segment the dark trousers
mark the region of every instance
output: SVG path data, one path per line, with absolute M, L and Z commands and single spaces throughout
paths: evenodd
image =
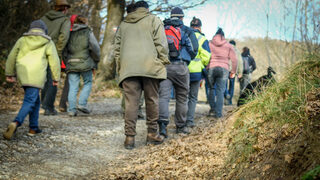
M 227 103 L 227 104 L 232 105 L 232 100 L 234 93 L 235 77 L 234 78 L 230 78 L 229 76 L 229 82 L 227 81 L 226 85 L 226 89 L 224 95 L 226 98 L 228 94 L 229 96 L 230 94 L 230 98 Z
M 136 135 L 136 123 L 138 116 L 138 109 L 142 90 L 144 90 L 145 101 L 146 109 L 146 122 L 148 129 L 148 133 L 156 133 L 158 130 L 158 126 L 157 122 L 159 115 L 159 93 L 158 95 L 159 87 L 159 81 L 158 79 L 143 77 L 130 77 L 125 79 L 122 83 L 123 90 L 124 94 L 125 104 L 125 135 L 134 136 Z
M 53 86 L 53 82 L 51 70 L 50 69 L 48 65 L 47 72 L 47 80 L 44 87 L 41 92 L 41 98 L 42 108 L 46 110 L 53 111 L 54 109 L 54 104 L 57 92 L 57 86 Z
M 68 78 L 68 74 L 66 74 L 66 79 L 65 77 L 64 85 L 62 93 L 60 100 L 59 107 L 62 108 L 66 109 L 67 107 L 66 102 L 67 104 L 68 99 L 69 85 Z
M 189 81 L 190 77 L 188 68 L 186 64 L 182 63 L 183 64 L 170 64 L 166 66 L 167 72 L 167 79 L 160 82 L 160 86 L 159 97 L 159 123 L 162 123 L 166 125 L 169 124 L 169 103 L 171 95 L 172 87 L 174 87 L 175 93 L 176 102 L 175 117 L 175 123 L 177 128 L 184 127 L 186 124 L 187 113 L 188 107 L 188 103 Z
M 26 117 L 29 115 L 29 125 L 30 129 L 37 130 L 38 128 L 39 111 L 40 107 L 40 100 L 39 93 L 40 89 L 39 88 L 29 87 L 23 87 L 25 92 L 24 97 L 23 103 L 21 109 L 20 109 L 18 114 L 15 119 L 14 122 L 18 122 L 18 126 L 21 126 L 23 123 Z

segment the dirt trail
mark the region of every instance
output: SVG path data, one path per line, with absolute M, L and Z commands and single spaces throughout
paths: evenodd
M 41 135 L 34 137 L 28 137 L 26 134 L 28 130 L 28 118 L 23 126 L 18 129 L 17 133 L 11 141 L 4 140 L 2 136 L 0 138 L 0 179 L 10 179 L 14 178 L 21 179 L 67 179 L 81 177 L 91 178 L 89 175 L 99 170 L 106 168 L 111 161 L 115 162 L 131 153 L 139 153 L 139 151 L 150 147 L 145 146 L 146 130 L 145 120 L 140 120 L 137 124 L 136 148 L 133 152 L 123 149 L 124 133 L 124 124 L 120 104 L 120 99 L 106 99 L 102 101 L 96 102 L 90 104 L 93 113 L 89 115 L 80 114 L 76 117 L 71 118 L 65 113 L 61 113 L 57 116 L 46 116 L 40 115 L 40 125 L 43 130 Z M 198 104 L 196 115 L 198 128 L 193 129 L 194 132 L 210 124 L 210 120 L 206 118 L 198 118 L 205 116 L 209 109 L 208 104 Z M 0 124 L 1 134 L 6 128 L 8 123 L 12 121 L 17 112 L 9 112 L 5 114 L 0 114 Z M 168 128 L 170 139 L 178 139 L 181 135 L 176 135 L 174 126 L 171 120 Z M 170 106 L 172 112 L 174 109 L 172 102 Z M 228 106 L 227 111 L 233 108 Z

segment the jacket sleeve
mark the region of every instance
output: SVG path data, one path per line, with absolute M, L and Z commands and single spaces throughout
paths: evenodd
M 6 62 L 5 73 L 6 76 L 16 76 L 16 62 L 17 56 L 19 52 L 21 40 L 20 38 L 15 44 L 13 48 L 10 52 L 9 54 Z
M 249 60 L 250 58 L 251 72 L 253 72 L 256 68 L 256 64 L 254 59 L 251 55 L 250 57 Z
M 116 64 L 116 74 L 119 74 L 120 68 L 120 53 L 121 47 L 120 49 L 121 43 L 121 24 L 117 30 L 115 37 L 114 52 L 114 58 L 113 60 Z
M 231 59 L 232 66 L 231 73 L 234 73 L 235 74 L 237 69 L 237 65 L 238 61 L 234 48 L 230 45 L 229 52 L 229 59 Z
M 67 17 L 66 19 L 62 25 L 60 29 L 58 40 L 56 46 L 56 47 L 59 57 L 62 57 L 62 52 L 66 45 L 68 41 L 70 33 L 70 25 L 71 27 L 70 21 Z
M 98 63 L 100 60 L 100 47 L 92 31 L 90 31 L 89 36 L 89 49 L 91 58 L 96 62 L 94 63 Z
M 49 64 L 50 69 L 52 73 L 52 79 L 55 81 L 60 81 L 60 72 L 61 70 L 60 65 L 60 61 L 57 52 L 56 48 L 52 40 L 50 40 L 50 41 L 47 45 L 46 53 L 48 62 Z
M 163 65 L 170 64 L 170 62 L 168 58 L 168 51 L 169 53 L 167 39 L 165 33 L 164 27 L 162 22 L 159 18 L 155 16 L 153 22 L 153 36 L 154 44 L 156 48 L 158 55 L 158 57 Z
M 190 31 L 188 35 L 188 39 L 189 38 L 191 42 L 192 48 L 193 49 L 191 53 L 190 51 L 189 53 L 191 57 L 191 59 L 194 59 L 196 56 L 198 52 L 199 46 L 198 41 L 195 34 L 193 30 L 190 29 L 189 31 Z
M 206 66 L 209 62 L 211 57 L 211 53 L 208 40 L 205 40 L 203 44 L 202 45 L 201 51 L 200 53 L 200 57 L 203 65 Z

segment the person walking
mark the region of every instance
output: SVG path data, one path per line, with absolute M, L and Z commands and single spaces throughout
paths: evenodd
M 198 99 L 198 92 L 200 87 L 200 83 L 202 78 L 203 70 L 204 72 L 205 67 L 209 62 L 211 55 L 209 44 L 209 43 L 205 36 L 201 31 L 202 24 L 200 19 L 193 17 L 193 19 L 190 23 L 191 29 L 192 27 L 194 31 L 198 41 L 199 47 L 197 54 L 197 56 L 192 60 L 188 66 L 190 73 L 190 82 L 188 100 L 187 124 L 188 127 L 194 127 L 195 125 L 194 121 L 194 117 L 196 106 Z
M 210 110 L 209 114 L 213 113 L 214 118 L 221 118 L 223 115 L 222 111 L 223 107 L 224 94 L 226 86 L 226 82 L 229 76 L 232 78 L 235 76 L 237 65 L 237 58 L 233 46 L 226 41 L 223 30 L 220 27 L 212 39 L 209 44 L 212 55 L 210 60 L 209 67 L 208 78 L 210 86 L 210 94 L 209 98 Z M 212 96 L 213 89 L 216 84 L 216 88 L 215 92 L 217 97 Z M 229 75 L 229 59 L 232 63 L 232 67 Z
M 183 23 L 181 19 L 178 15 L 183 16 L 183 13 L 181 9 L 180 13 L 176 12 L 172 12 L 173 16 L 169 19 L 164 20 L 165 30 L 166 28 L 169 47 L 169 58 L 171 63 L 166 66 L 167 72 L 167 79 L 161 81 L 160 85 L 159 96 L 160 96 L 159 103 L 159 119 L 158 121 L 160 129 L 160 134 L 167 138 L 167 130 L 166 128 L 169 123 L 169 104 L 171 92 L 173 87 L 175 92 L 176 106 L 174 119 L 176 127 L 176 133 L 190 134 L 190 133 L 186 125 L 187 106 L 187 102 L 189 87 L 189 71 L 187 65 L 189 62 L 188 60 L 182 58 L 183 48 L 187 48 L 185 53 L 194 53 L 190 40 L 187 35 L 187 34 L 183 29 Z M 177 41 L 177 44 L 172 43 Z M 173 42 L 171 41 L 173 38 Z
M 225 94 L 224 95 L 226 99 L 225 104 L 228 105 L 232 105 L 232 100 L 234 93 L 235 77 L 231 78 L 229 75 L 228 81 L 227 79 Z M 241 56 L 241 54 L 237 48 L 236 46 L 236 42 L 234 40 L 230 40 L 229 42 L 233 47 L 235 51 L 237 59 L 238 59 L 236 75 L 238 78 L 239 80 L 242 76 L 243 70 L 243 64 Z M 230 63 L 230 68 L 228 69 L 231 69 L 232 65 Z
M 243 62 L 243 74 L 242 78 L 239 79 L 240 83 L 240 95 L 249 83 L 250 83 L 251 79 L 252 73 L 256 68 L 256 64 L 254 59 L 251 55 L 250 53 L 250 49 L 248 47 L 244 47 L 241 54 Z
M 7 129 L 3 134 L 4 138 L 10 140 L 18 127 L 22 125 L 25 119 L 29 114 L 29 130 L 28 135 L 31 136 L 43 132 L 39 127 L 38 121 L 39 117 L 40 101 L 39 92 L 44 86 L 46 79 L 47 67 L 49 63 L 52 73 L 52 85 L 57 86 L 60 79 L 60 64 L 57 52 L 54 44 L 50 37 L 47 34 L 47 28 L 44 22 L 40 20 L 36 20 L 31 23 L 29 31 L 22 36 L 15 44 L 8 57 L 5 70 L 6 80 L 11 83 L 16 82 L 16 78 L 22 86 L 25 93 L 23 103 L 18 114 L 12 123 L 10 123 Z
M 149 12 L 149 6 L 147 2 L 143 1 L 135 2 L 136 10 L 126 16 L 123 22 L 121 22 L 115 36 L 115 45 L 114 56 L 117 66 L 116 70 L 119 77 L 118 83 L 121 88 L 123 88 L 125 100 L 125 133 L 126 137 L 124 143 L 124 147 L 127 149 L 133 149 L 135 146 L 136 124 L 138 113 L 138 105 L 142 90 L 144 90 L 146 109 L 146 121 L 148 134 L 146 140 L 147 144 L 159 144 L 163 142 L 163 137 L 159 135 L 157 122 L 159 115 L 159 84 L 161 80 L 166 79 L 166 70 L 165 65 L 170 63 L 168 59 L 168 46 L 163 25 L 160 19 Z
M 64 84 L 62 92 L 60 99 L 59 106 L 59 111 L 62 112 L 67 112 L 67 104 L 69 88 L 69 81 L 68 76 L 66 72 L 66 66 L 67 62 L 66 62 L 65 58 L 60 62 L 62 63 L 61 68 L 62 72 L 65 72 L 66 74 L 65 81 L 64 79 Z M 77 14 L 73 14 L 72 16 L 71 14 L 70 20 L 71 26 L 70 30 L 71 32 L 74 24 L 74 22 L 77 16 Z
M 46 13 L 41 19 L 46 25 L 48 29 L 48 34 L 51 38 L 55 44 L 60 60 L 62 60 L 62 52 L 68 41 L 69 36 L 70 32 L 70 20 L 66 15 L 70 6 L 66 0 L 56 0 L 54 7 L 54 9 Z M 43 89 L 41 92 L 41 100 L 42 108 L 45 110 L 44 115 L 57 115 L 57 111 L 55 109 L 54 104 L 57 92 L 57 86 L 53 86 L 52 79 L 52 71 L 48 66 L 47 75 L 47 80 Z
M 87 18 L 81 15 L 78 15 L 75 20 L 70 36 L 69 41 L 66 47 L 66 61 L 67 59 L 66 71 L 68 74 L 69 84 L 69 88 L 68 99 L 69 105 L 68 112 L 69 116 L 76 116 L 78 110 L 89 115 L 90 111 L 88 108 L 87 105 L 88 98 L 90 94 L 92 86 L 92 79 L 94 68 L 95 70 L 100 59 L 100 48 L 98 43 L 93 33 L 87 24 Z M 80 76 L 83 80 L 83 88 L 80 94 L 78 106 L 77 105 L 77 95 L 79 90 Z

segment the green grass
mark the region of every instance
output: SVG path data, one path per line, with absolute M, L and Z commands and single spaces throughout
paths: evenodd
M 305 174 L 303 175 L 301 179 L 304 180 L 314 180 L 318 178 L 320 178 L 320 165 L 315 168 L 309 171 Z
M 306 102 L 306 95 L 309 91 L 320 87 L 320 60 L 315 56 L 310 56 L 304 61 L 297 64 L 289 70 L 282 80 L 274 84 L 258 95 L 250 102 L 240 110 L 240 114 L 234 124 L 234 132 L 232 138 L 231 144 L 229 147 L 231 153 L 230 158 L 230 163 L 241 162 L 246 161 L 250 155 L 255 151 L 254 145 L 258 143 L 258 136 L 261 131 L 262 126 L 272 126 L 276 128 L 281 128 L 284 124 L 288 124 L 292 128 L 299 126 L 308 120 L 305 110 Z

